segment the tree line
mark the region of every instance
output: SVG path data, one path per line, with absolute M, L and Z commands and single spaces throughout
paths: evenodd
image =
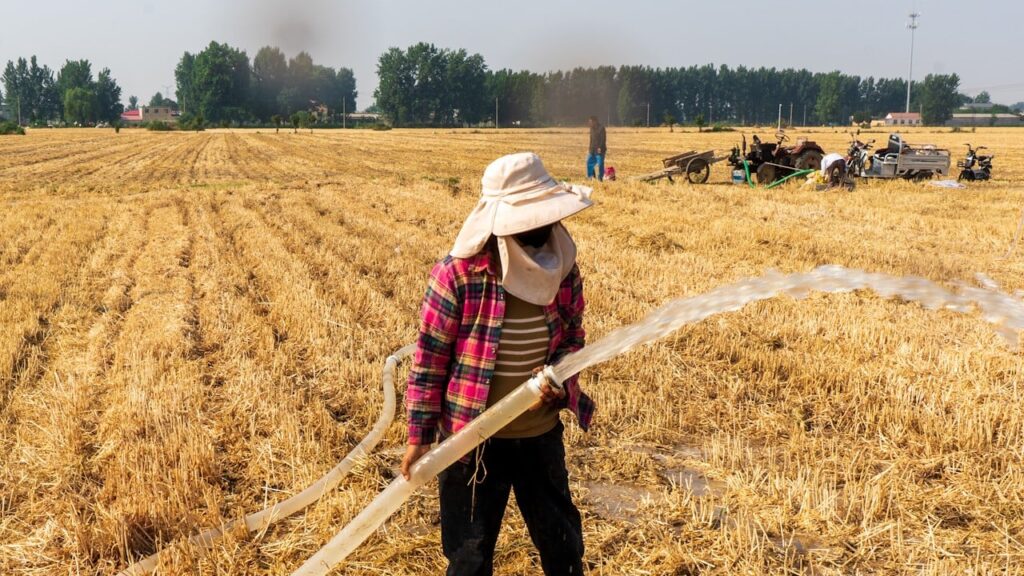
M 847 124 L 851 118 L 860 122 L 905 109 L 905 79 L 862 77 L 839 72 L 817 73 L 802 69 L 751 68 L 707 65 L 686 67 L 604 66 L 540 73 L 524 70 L 490 70 L 481 55 L 419 43 L 405 49 L 391 48 L 379 57 L 375 109 L 395 126 L 461 126 L 485 124 L 508 126 L 580 125 L 587 116 L 594 115 L 611 125 L 706 124 L 775 124 L 781 108 L 784 123 Z M 317 65 L 306 51 L 289 58 L 277 47 L 264 46 L 251 61 L 245 51 L 213 41 L 197 54 L 185 52 L 175 69 L 176 101 L 157 92 L 149 103 L 180 108 L 183 122 L 197 124 L 278 124 L 301 113 L 305 121 L 330 122 L 356 109 L 356 82 L 351 69 Z M 69 123 L 115 122 L 122 112 L 121 90 L 106 67 L 94 78 L 88 60 L 68 60 L 56 74 L 33 57 L 6 63 L 0 100 L 6 98 L 9 114 L 35 123 L 60 118 Z M 922 112 L 926 124 L 941 124 L 968 98 L 959 93 L 958 75 L 930 75 L 913 86 L 912 110 Z M 138 107 L 138 98 L 129 98 L 129 110 Z
M 803 69 L 751 68 L 707 65 L 675 68 L 655 68 L 644 66 L 606 66 L 540 73 L 505 69 L 490 71 L 481 55 L 459 50 L 446 50 L 421 42 L 406 49 L 391 48 L 378 61 L 379 85 L 375 94 L 377 106 L 392 124 L 400 126 L 457 126 L 487 122 L 507 126 L 577 125 L 592 114 L 612 125 L 638 125 L 683 122 L 690 123 L 775 124 L 781 103 L 784 121 L 798 123 L 847 124 L 850 118 L 862 121 L 905 109 L 906 80 L 852 76 L 840 72 L 816 73 Z M 939 124 L 948 119 L 959 102 L 957 75 L 931 75 L 913 85 L 912 111 L 922 111 L 926 123 Z
M 56 74 L 46 65 L 40 66 L 35 55 L 28 59 L 20 58 L 16 61 L 8 61 L 0 79 L 4 88 L 0 92 L 0 104 L 5 101 L 10 116 L 29 123 L 43 123 L 60 119 L 69 124 L 88 124 L 98 122 L 117 122 L 123 110 L 121 102 L 121 90 L 108 68 L 103 68 L 94 78 L 91 63 L 87 60 L 67 60 Z
M 206 48 L 195 54 L 185 52 L 175 70 L 177 104 L 180 108 L 183 122 L 233 123 L 237 124 L 274 122 L 299 112 L 320 111 L 319 121 L 330 122 L 339 112 L 355 112 L 357 91 L 353 71 L 347 67 L 338 69 L 316 64 L 308 53 L 302 52 L 289 59 L 279 48 L 267 46 L 260 49 L 251 63 L 245 51 L 212 41 Z

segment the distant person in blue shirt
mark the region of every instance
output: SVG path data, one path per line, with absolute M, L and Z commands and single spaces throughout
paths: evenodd
M 604 160 L 607 149 L 606 144 L 606 131 L 604 126 L 600 124 L 597 116 L 590 116 L 588 120 L 590 131 L 589 151 L 587 161 L 587 179 L 594 179 L 596 170 L 596 177 L 599 181 L 603 181 L 605 169 L 604 166 Z

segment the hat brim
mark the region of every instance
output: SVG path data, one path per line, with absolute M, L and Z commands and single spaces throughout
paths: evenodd
M 551 192 L 533 200 L 522 201 L 515 204 L 499 204 L 492 233 L 496 236 L 510 236 L 559 222 L 592 206 L 593 202 L 590 198 L 591 188 L 555 183 Z

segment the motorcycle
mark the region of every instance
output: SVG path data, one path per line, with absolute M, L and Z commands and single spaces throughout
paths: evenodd
M 861 177 L 869 166 L 871 155 L 870 151 L 873 147 L 875 140 L 873 139 L 865 143 L 858 140 L 855 135 L 851 132 L 851 143 L 847 153 L 846 161 L 848 173 L 853 176 Z
M 987 180 L 991 179 L 992 161 L 995 155 L 980 155 L 977 153 L 988 148 L 981 146 L 974 148 L 967 142 L 968 151 L 966 158 L 962 161 L 957 162 L 957 166 L 962 169 L 958 178 L 959 181 L 968 181 Z

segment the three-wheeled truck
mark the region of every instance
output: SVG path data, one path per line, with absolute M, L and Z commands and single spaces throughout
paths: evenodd
M 887 146 L 876 151 L 869 158 L 867 151 L 871 146 L 861 144 L 856 152 L 860 157 L 851 157 L 849 164 L 854 176 L 870 178 L 921 180 L 931 178 L 936 175 L 944 177 L 950 175 L 950 151 L 938 148 L 933 145 L 911 146 L 905 143 L 899 133 L 890 134 Z

